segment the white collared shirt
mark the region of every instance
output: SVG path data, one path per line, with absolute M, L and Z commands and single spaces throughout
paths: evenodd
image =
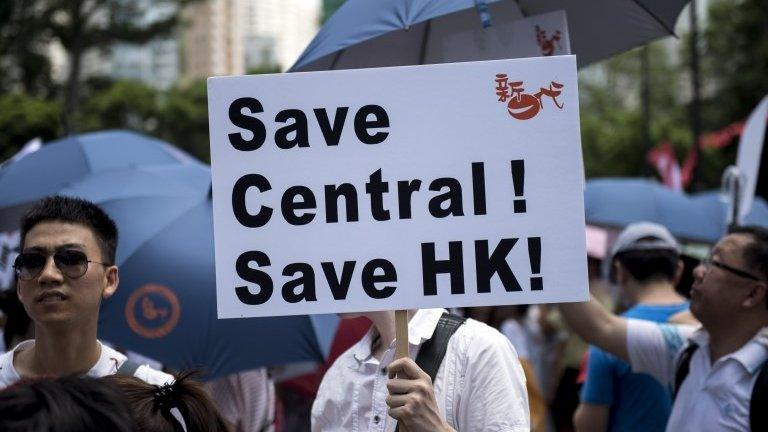
M 450 426 L 460 432 L 485 431 L 529 431 L 530 423 L 524 373 L 513 347 L 505 337 L 487 325 L 470 319 L 456 331 L 449 341 L 446 354 L 433 383 L 438 408 Z M 388 408 L 386 404 L 388 374 L 386 368 L 394 359 L 395 343 L 391 344 L 380 362 L 373 357 L 371 349 L 376 332 L 372 329 L 357 343 L 339 357 L 325 374 L 312 408 L 312 431 L 366 431 L 393 432 L 397 422 L 387 414 Z M 432 337 L 443 309 L 421 309 L 409 322 L 409 351 L 411 358 L 415 358 L 422 343 Z
M 749 412 L 752 390 L 761 366 L 768 358 L 768 328 L 763 328 L 757 335 L 738 350 L 719 359 L 713 365 L 710 358 L 709 335 L 705 330 L 687 326 L 661 324 L 629 319 L 628 324 L 628 348 L 633 371 L 649 373 L 671 389 L 674 383 L 678 357 L 688 338 L 699 346 L 691 358 L 689 373 L 678 392 L 667 427 L 667 431 L 695 431 L 699 432 L 732 431 L 749 431 Z
M 98 342 L 101 347 L 100 357 L 97 361 L 85 375 L 85 376 L 97 378 L 115 374 L 120 366 L 126 361 L 126 356 L 100 342 Z M 13 364 L 14 353 L 30 348 L 34 345 L 34 340 L 28 340 L 18 344 L 14 349 L 0 356 L 0 390 L 13 384 L 21 379 Z M 149 384 L 160 385 L 173 381 L 173 376 L 154 369 L 146 365 L 142 365 L 135 371 L 134 376 Z

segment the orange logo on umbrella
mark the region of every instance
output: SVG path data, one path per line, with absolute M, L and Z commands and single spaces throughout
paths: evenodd
M 137 334 L 145 338 L 152 339 L 164 337 L 174 329 L 178 323 L 180 315 L 180 306 L 177 296 L 167 287 L 155 284 L 149 284 L 141 287 L 131 294 L 126 304 L 125 314 L 129 327 Z
M 557 97 L 562 93 L 563 85 L 552 80 L 548 88 L 541 87 L 539 91 L 533 94 L 524 93 L 523 81 L 516 81 L 510 82 L 506 74 L 497 74 L 495 80 L 496 85 L 495 90 L 499 102 L 507 102 L 507 108 L 510 115 L 514 118 L 520 120 L 527 120 L 536 116 L 543 107 L 542 97 L 547 97 L 551 98 L 556 108 L 563 109 L 563 104 L 557 101 Z

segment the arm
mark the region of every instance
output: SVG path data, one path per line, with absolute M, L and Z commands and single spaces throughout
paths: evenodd
M 604 432 L 608 429 L 610 417 L 610 408 L 614 401 L 613 396 L 615 392 L 615 381 L 618 374 L 616 367 L 620 361 L 614 357 L 607 354 L 603 351 L 594 347 L 590 347 L 584 366 L 586 370 L 586 379 L 581 389 L 580 398 L 581 402 L 573 417 L 574 425 L 577 431 L 595 431 Z
M 573 418 L 574 427 L 577 432 L 603 432 L 607 430 L 609 414 L 609 407 L 604 405 L 595 405 L 587 403 L 581 403 L 575 412 Z
M 564 303 L 559 305 L 561 313 L 570 328 L 585 341 L 628 361 L 629 357 L 627 346 L 627 327 L 626 320 L 607 311 L 595 298 L 591 297 L 590 302 L 574 303 Z

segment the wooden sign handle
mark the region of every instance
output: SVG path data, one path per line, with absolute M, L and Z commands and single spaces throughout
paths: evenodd
M 409 355 L 408 332 L 408 310 L 396 310 L 395 313 L 396 339 L 396 347 L 395 358 L 398 359 L 410 356 Z M 408 432 L 404 424 L 398 422 L 397 431 Z
M 395 358 L 398 359 L 410 356 L 409 355 L 408 334 L 408 310 L 396 310 L 395 313 L 396 339 L 396 353 Z

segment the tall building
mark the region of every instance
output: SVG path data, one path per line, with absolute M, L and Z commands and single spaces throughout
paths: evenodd
M 204 2 L 193 3 L 185 8 L 182 15 L 185 22 L 183 41 L 184 70 L 182 75 L 186 78 L 197 78 L 220 75 L 233 75 L 245 73 L 245 56 L 243 50 L 244 37 L 242 29 L 243 15 L 245 0 L 209 0 Z
M 295 61 L 317 32 L 322 14 L 322 0 L 245 0 L 243 6 L 244 27 L 243 31 L 246 68 L 250 70 L 258 67 L 276 65 L 282 70 L 289 68 Z

